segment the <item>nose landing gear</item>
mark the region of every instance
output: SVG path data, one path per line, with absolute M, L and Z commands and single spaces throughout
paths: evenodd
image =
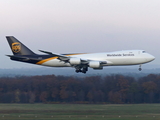
M 139 71 L 143 70 L 142 69 L 140 64 L 139 67 Z

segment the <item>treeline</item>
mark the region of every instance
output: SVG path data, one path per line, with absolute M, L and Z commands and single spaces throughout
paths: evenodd
M 124 76 L 120 75 L 111 75 L 103 77 L 97 76 L 87 77 L 83 78 L 75 77 L 57 76 L 53 75 L 39 76 L 25 77 L 27 76 L 10 78 L 4 77 L 6 78 L 0 78 L 0 103 L 42 103 L 40 102 L 47 103 L 112 103 L 116 104 L 123 103 L 160 103 L 160 75 L 150 74 L 151 75 L 137 79 L 133 77 Z

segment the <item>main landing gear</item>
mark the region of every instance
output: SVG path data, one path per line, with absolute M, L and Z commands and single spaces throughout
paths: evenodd
M 142 69 L 140 64 L 139 67 L 139 71 L 143 70 Z
M 78 73 L 81 72 L 85 74 L 88 70 L 88 67 L 86 66 L 82 67 L 75 68 L 77 69 L 74 71 Z

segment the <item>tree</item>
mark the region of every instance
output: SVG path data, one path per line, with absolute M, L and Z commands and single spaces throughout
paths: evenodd
M 15 103 L 19 103 L 20 101 L 20 94 L 21 94 L 19 89 L 18 88 L 15 92 Z
M 116 92 L 110 91 L 108 95 L 109 99 L 109 102 L 119 104 L 123 103 L 122 102 L 121 97 L 121 93 L 120 92 Z
M 42 92 L 40 96 L 40 100 L 43 102 L 47 102 L 48 94 L 45 90 L 44 92 Z
M 36 99 L 35 93 L 31 91 L 29 91 L 29 103 L 34 103 L 35 101 L 35 97 Z
M 149 82 L 144 82 L 142 85 L 143 88 L 145 93 L 148 93 L 153 92 L 157 89 L 157 85 L 152 81 L 147 81 Z
M 149 98 L 150 103 L 152 103 L 154 99 L 154 95 L 157 89 L 157 85 L 152 81 L 147 81 L 149 82 L 145 82 L 142 84 L 143 90 L 144 88 L 144 93 L 148 94 L 145 99 Z

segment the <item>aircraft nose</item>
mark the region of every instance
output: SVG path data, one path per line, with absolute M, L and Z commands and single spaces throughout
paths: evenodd
M 148 61 L 152 61 L 156 58 L 152 55 L 149 55 L 148 57 Z

